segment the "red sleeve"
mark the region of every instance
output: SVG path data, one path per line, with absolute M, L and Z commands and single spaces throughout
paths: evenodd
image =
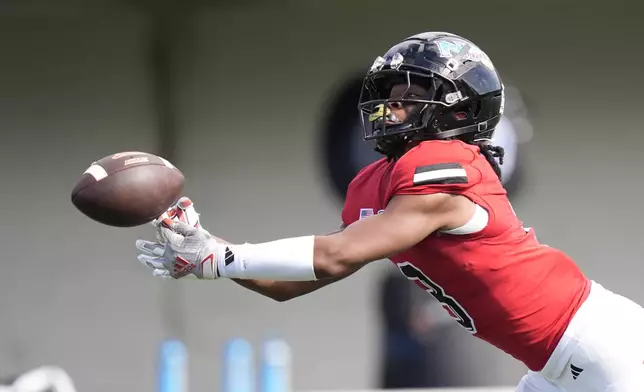
M 343 228 L 349 225 L 351 221 L 351 219 L 350 215 L 351 209 L 350 207 L 351 205 L 349 196 L 351 196 L 350 189 L 347 192 L 347 196 L 345 199 L 343 207 L 341 213 L 342 226 Z
M 394 167 L 388 194 L 388 200 L 397 195 L 448 193 L 461 194 L 481 180 L 481 173 L 471 165 L 477 156 L 476 147 L 457 141 L 426 141 L 415 147 L 402 156 Z
M 360 209 L 367 206 L 362 199 L 365 193 L 364 189 L 370 185 L 370 180 L 372 180 L 374 176 L 381 176 L 381 174 L 376 174 L 386 165 L 384 159 L 381 159 L 361 169 L 356 175 L 350 183 L 348 187 L 341 215 L 344 226 L 348 226 L 359 218 Z

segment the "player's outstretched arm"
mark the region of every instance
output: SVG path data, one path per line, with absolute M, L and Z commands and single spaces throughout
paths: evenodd
M 233 279 L 307 282 L 342 278 L 371 262 L 392 256 L 413 246 L 440 228 L 452 226 L 461 217 L 462 197 L 440 194 L 399 195 L 392 198 L 384 212 L 353 223 L 340 232 L 328 235 L 295 237 L 257 244 L 226 244 L 219 241 L 210 234 L 179 221 L 164 219 L 159 225 L 163 253 L 150 256 L 155 250 L 150 250 L 147 255 L 139 256 L 147 265 L 166 269 L 171 276 L 178 277 L 193 274 L 201 279 L 216 279 L 221 277 Z M 139 249 L 146 248 L 139 243 Z
M 450 226 L 457 216 L 462 205 L 454 196 L 445 194 L 432 194 L 430 195 L 401 195 L 393 197 L 384 212 L 356 222 L 348 226 L 342 231 L 334 234 L 314 237 L 314 245 L 313 262 L 316 279 L 332 278 L 375 261 L 388 258 L 412 247 L 440 228 Z
M 237 284 L 245 288 L 272 299 L 279 302 L 284 302 L 318 290 L 319 289 L 339 281 L 352 274 L 357 270 L 354 271 L 344 276 L 334 278 L 312 281 L 287 281 L 261 280 L 254 280 L 232 279 Z M 226 244 L 231 244 L 230 242 L 217 237 L 214 237 L 220 242 Z
M 338 278 L 321 280 L 306 282 L 283 282 L 271 280 L 251 280 L 231 279 L 236 283 L 243 287 L 280 302 L 286 301 L 299 296 L 310 293 L 344 278 L 339 276 Z M 168 218 L 177 221 L 184 222 L 190 226 L 204 230 L 201 224 L 199 215 L 196 211 L 192 202 L 189 198 L 183 197 L 158 220 Z M 154 269 L 154 274 L 161 277 L 173 278 L 172 273 L 162 265 L 158 265 L 158 257 L 153 255 L 148 254 L 138 257 L 144 264 Z M 165 250 L 163 245 L 147 241 L 139 241 L 137 243 L 141 250 L 147 253 L 146 249 L 153 249 L 153 254 L 156 250 L 158 256 L 162 256 Z M 220 238 L 212 236 L 218 243 L 225 244 L 231 244 L 230 242 Z

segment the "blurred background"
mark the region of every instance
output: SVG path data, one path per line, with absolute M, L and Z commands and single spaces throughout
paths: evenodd
M 240 336 L 255 344 L 275 335 L 287 340 L 293 351 L 293 386 L 296 390 L 381 388 L 399 386 L 516 385 L 526 368 L 444 320 L 443 314 L 423 292 L 394 274 L 386 260 L 342 282 L 290 302 L 276 303 L 228 282 L 158 281 L 136 261 L 135 238 L 153 238 L 152 228 L 116 229 L 93 223 L 74 209 L 69 199 L 72 187 L 91 161 L 125 149 L 160 153 L 177 165 L 187 177 L 185 193 L 194 200 L 206 228 L 229 241 L 262 241 L 338 229 L 345 188 L 353 173 L 376 158 L 356 127 L 359 80 L 375 58 L 404 37 L 423 31 L 451 31 L 474 41 L 491 57 L 508 87 L 507 115 L 496 137 L 510 152 L 505 171 L 514 208 L 527 225 L 535 228 L 541 242 L 566 250 L 592 279 L 643 304 L 641 246 L 641 170 L 644 166 L 641 97 L 644 86 L 640 49 L 644 34 L 637 2 L 463 0 L 456 2 L 353 0 L 239 0 L 230 2 L 122 0 L 6 0 L 0 3 L 0 168 L 4 225 L 0 225 L 1 272 L 0 277 L 0 376 L 49 363 L 64 367 L 81 391 L 154 391 L 158 343 L 167 338 L 182 339 L 190 351 L 190 384 L 193 391 L 217 390 L 225 341 Z

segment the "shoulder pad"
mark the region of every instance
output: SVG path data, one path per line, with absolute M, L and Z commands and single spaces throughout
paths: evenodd
M 478 157 L 477 147 L 458 141 L 426 141 L 415 147 L 401 157 L 393 170 L 389 192 L 389 198 L 399 194 L 427 194 L 448 192 L 453 193 L 459 193 L 480 181 L 482 174 L 471 165 Z

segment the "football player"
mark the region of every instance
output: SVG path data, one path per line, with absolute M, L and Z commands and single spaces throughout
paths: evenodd
M 376 149 L 385 157 L 364 168 L 350 184 L 342 215 L 344 229 L 328 235 L 308 235 L 255 244 L 231 244 L 195 227 L 197 216 L 188 199 L 182 199 L 183 207 L 158 222 L 158 242 L 138 241 L 139 260 L 154 270 L 154 275 L 179 278 L 189 275 L 202 279 L 230 278 L 247 288 L 282 302 L 303 295 L 353 274 L 368 263 L 387 258 L 396 263 L 402 274 L 432 295 L 464 329 L 524 363 L 530 369 L 520 382 L 517 391 L 624 392 L 644 391 L 644 309 L 632 301 L 614 293 L 586 277 L 571 258 L 559 250 L 539 243 L 533 230 L 524 227 L 513 211 L 500 180 L 503 150 L 489 144 L 504 108 L 504 89 L 500 76 L 488 56 L 471 41 L 448 32 L 427 32 L 407 38 L 376 59 L 366 74 L 358 108 L 363 120 L 364 139 L 376 141 Z

